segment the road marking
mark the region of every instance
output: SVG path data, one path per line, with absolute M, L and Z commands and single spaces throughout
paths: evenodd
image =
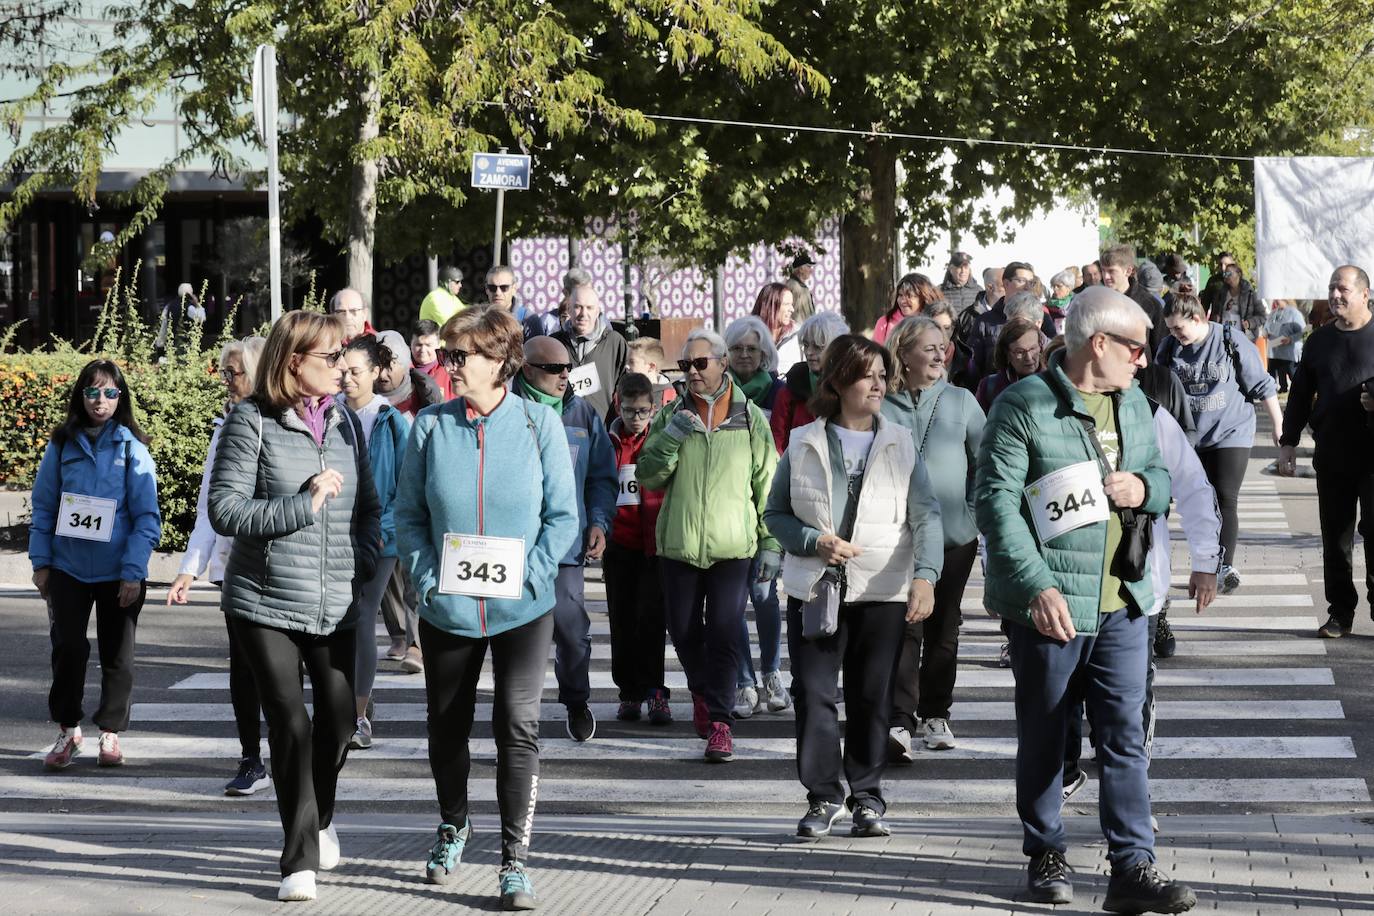
M 1245 586 L 1305 586 L 1309 584 L 1308 578 L 1300 573 L 1249 573 L 1242 571 L 1242 575 Z M 1176 587 L 1186 587 L 1189 582 L 1189 574 L 1174 574 L 1171 579 L 1171 584 Z
M 1305 631 L 1314 630 L 1317 625 L 1315 618 L 1311 616 L 1262 617 L 1256 616 L 1208 616 L 1204 611 L 1203 615 L 1186 614 L 1170 615 L 1170 625 L 1176 631 L 1206 630 L 1211 631 L 1273 630 L 1285 631 L 1292 630 Z M 963 633 L 987 634 L 999 632 L 1000 620 L 981 614 L 976 617 L 965 618 L 961 629 Z

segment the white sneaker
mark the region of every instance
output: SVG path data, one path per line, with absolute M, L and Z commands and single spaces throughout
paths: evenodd
M 769 712 L 780 712 L 789 708 L 791 704 L 791 698 L 783 683 L 779 672 L 772 672 L 764 676 L 763 685 L 764 698 Z
M 911 740 L 911 734 L 907 728 L 899 726 L 889 728 L 888 759 L 893 762 L 908 763 L 913 762 Z
M 367 716 L 357 717 L 355 732 L 349 741 L 349 748 L 355 750 L 366 750 L 372 748 L 372 725 Z
M 315 872 L 306 870 L 295 872 L 283 878 L 280 884 L 277 899 L 281 901 L 311 901 L 316 900 Z
M 752 716 L 759 704 L 758 691 L 752 686 L 746 686 L 738 689 L 736 702 L 732 711 L 733 717 L 737 719 L 744 719 Z
M 1222 595 L 1228 595 L 1236 591 L 1241 586 L 1241 578 L 1239 574 L 1233 567 L 1227 566 L 1223 566 L 1219 580 L 1218 587 L 1218 593 Z
M 944 750 L 953 749 L 956 745 L 954 736 L 949 726 L 948 720 L 943 718 L 932 718 L 923 720 L 921 726 L 923 741 L 926 747 L 933 750 Z
M 999 655 L 998 664 L 1000 668 L 1011 668 L 1010 650 L 1009 643 L 1002 643 L 999 650 Z
M 340 848 L 338 835 L 332 822 L 329 827 L 319 832 L 319 870 L 328 871 L 337 867 L 340 861 Z

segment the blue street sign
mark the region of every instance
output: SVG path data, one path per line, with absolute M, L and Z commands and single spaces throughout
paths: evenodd
M 493 153 L 473 153 L 471 183 L 473 187 L 494 190 L 528 190 L 530 186 L 531 168 L 531 157 L 527 155 L 512 155 Z

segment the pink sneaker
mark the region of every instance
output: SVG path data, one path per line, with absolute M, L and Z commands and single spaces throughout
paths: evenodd
M 711 724 L 708 709 L 704 698 L 700 695 L 692 692 L 693 711 L 692 720 L 694 728 L 699 737 L 705 739 L 709 737 Z
M 705 752 L 705 758 L 707 762 L 716 763 L 729 761 L 733 759 L 733 744 L 731 728 L 728 724 L 721 722 L 712 722 L 710 726 L 710 733 Z
M 119 746 L 117 734 L 109 731 L 102 731 L 99 741 L 98 765 L 104 767 L 121 766 L 124 762 L 124 756 Z
M 80 752 L 83 739 L 79 725 L 60 730 L 58 738 L 45 757 L 44 765 L 47 770 L 58 770 L 65 769 Z

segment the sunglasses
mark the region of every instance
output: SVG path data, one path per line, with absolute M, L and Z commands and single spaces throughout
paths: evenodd
M 572 363 L 529 363 L 530 366 L 551 375 L 558 375 L 571 372 L 574 367 Z
M 500 292 L 506 292 L 512 288 L 513 284 L 494 284 L 489 283 L 486 285 L 486 289 L 489 293 Z
M 239 375 L 246 375 L 246 371 L 237 371 L 230 368 L 222 368 L 219 372 L 220 377 L 226 384 L 232 384 Z
M 449 369 L 458 369 L 464 367 L 468 358 L 471 354 L 467 351 L 456 348 L 450 349 L 444 348 L 437 351 L 437 357 L 439 362 Z
M 99 400 L 103 394 L 104 398 L 112 401 L 117 400 L 120 396 L 120 389 L 115 387 L 108 387 L 104 388 L 96 387 L 86 387 L 83 392 L 86 400 L 93 401 Z
M 306 351 L 304 355 L 320 357 L 325 362 L 328 367 L 335 367 L 344 354 L 345 350 L 341 348 L 335 351 L 327 352 Z
M 704 372 L 709 366 L 711 362 L 718 358 L 702 356 L 691 360 L 685 359 L 679 360 L 677 364 L 681 372 L 685 374 L 690 370 L 694 369 L 698 372 Z
M 1132 361 L 1139 359 L 1146 349 L 1146 343 L 1136 341 L 1130 338 L 1108 332 L 1104 332 L 1108 337 L 1121 344 L 1127 347 Z

